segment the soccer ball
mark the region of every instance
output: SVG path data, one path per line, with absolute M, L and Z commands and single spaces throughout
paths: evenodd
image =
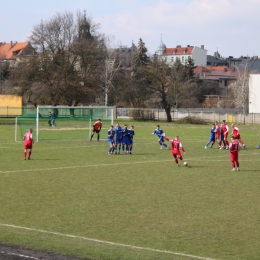
M 183 162 L 184 166 L 188 166 L 188 162 L 184 162 L 184 164 Z

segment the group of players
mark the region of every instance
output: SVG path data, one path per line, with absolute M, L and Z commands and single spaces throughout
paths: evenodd
M 209 139 L 205 146 L 206 150 L 211 142 L 211 144 L 210 148 L 213 148 L 214 145 L 217 140 L 218 145 L 218 149 L 225 149 L 230 151 L 230 159 L 232 167 L 232 171 L 236 171 L 235 170 L 239 171 L 240 170 L 239 165 L 238 154 L 241 148 L 242 147 L 246 148 L 246 146 L 240 135 L 239 128 L 237 127 L 232 123 L 231 126 L 231 132 L 230 137 L 231 139 L 230 144 L 228 140 L 229 134 L 229 128 L 224 119 L 221 124 L 221 126 L 219 126 L 217 121 L 213 124 L 212 125 Z
M 133 138 L 135 134 L 133 125 L 132 124 L 129 130 L 127 124 L 125 124 L 123 128 L 121 127 L 119 123 L 116 123 L 116 127 L 110 124 L 110 128 L 107 133 L 108 143 L 109 144 L 108 155 L 119 154 L 120 154 L 122 149 L 122 153 L 127 154 L 132 154 L 133 144 Z M 98 119 L 93 125 L 93 131 L 90 140 L 91 142 L 95 132 L 97 135 L 97 140 L 99 141 L 100 136 L 100 132 L 102 128 L 102 124 L 101 119 Z
M 231 139 L 230 144 L 228 140 L 229 132 L 229 128 L 224 119 L 219 127 L 219 125 L 217 121 L 212 125 L 209 139 L 205 146 L 206 149 L 211 143 L 210 148 L 212 148 L 217 140 L 218 145 L 218 149 L 225 149 L 230 151 L 230 159 L 232 166 L 232 171 L 239 170 L 238 153 L 242 147 L 247 148 L 244 142 L 241 138 L 239 130 L 234 124 L 231 124 L 231 133 L 230 135 Z M 133 144 L 133 139 L 135 134 L 133 125 L 132 124 L 129 130 L 126 123 L 122 129 L 119 123 L 116 123 L 116 126 L 111 125 L 107 133 L 108 143 L 109 144 L 108 155 L 116 154 L 120 154 L 122 149 L 122 153 L 127 154 L 132 154 Z M 160 146 L 160 149 L 166 148 L 167 149 L 171 149 L 176 164 L 179 166 L 179 159 L 183 160 L 182 153 L 181 155 L 180 148 L 183 152 L 185 156 L 186 152 L 178 136 L 172 139 L 166 137 L 164 131 L 160 127 L 160 125 L 157 125 L 155 130 L 150 135 L 156 134 L 158 137 L 158 142 Z M 30 129 L 24 136 L 24 161 L 27 157 L 27 150 L 29 150 L 28 156 L 28 160 L 30 160 L 32 149 L 32 145 L 34 142 L 32 132 L 34 130 Z M 102 128 L 102 122 L 100 118 L 93 125 L 93 129 L 92 134 L 90 140 L 91 142 L 95 132 L 97 135 L 97 140 L 100 141 L 100 132 Z M 163 141 L 168 140 L 171 144 L 171 148 Z M 256 148 L 260 148 L 260 144 L 259 146 Z
M 217 121 L 215 121 L 212 125 L 208 142 L 206 143 L 205 148 L 206 149 L 208 148 L 209 144 L 211 144 L 210 148 L 213 148 L 214 145 L 217 140 L 218 145 L 218 149 L 224 149 L 229 150 L 229 143 L 228 139 L 229 135 L 229 128 L 224 119 L 219 127 L 219 125 Z M 245 148 L 246 146 L 244 142 L 241 138 L 239 130 L 234 124 L 231 124 L 231 132 L 230 136 L 239 141 L 240 144 Z

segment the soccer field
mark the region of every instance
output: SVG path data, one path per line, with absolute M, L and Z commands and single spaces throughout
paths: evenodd
M 231 164 L 229 160 L 229 150 L 217 150 L 217 145 L 212 149 L 203 149 L 209 137 L 211 125 L 183 125 L 163 122 L 159 124 L 169 138 L 179 135 L 187 153 L 184 159 L 190 165 L 177 167 L 169 150 L 160 148 L 157 142 L 157 136 L 151 134 L 158 122 L 141 122 L 119 121 L 122 125 L 126 123 L 135 125 L 134 147 L 132 155 L 107 155 L 109 145 L 105 139 L 98 143 L 94 137 L 92 143 L 85 139 L 75 139 L 76 131 L 71 130 L 47 129 L 50 138 L 34 144 L 31 160 L 23 161 L 23 142 L 14 142 L 14 125 L 0 125 L 0 241 L 6 243 L 98 260 L 156 260 L 160 259 L 171 260 L 188 260 L 192 259 L 211 260 L 260 260 L 260 150 L 255 149 L 260 140 L 256 135 L 260 132 L 258 126 L 239 126 L 242 138 L 246 144 L 246 149 L 241 150 L 239 157 L 241 171 L 231 172 Z M 103 127 L 102 132 L 109 130 Z

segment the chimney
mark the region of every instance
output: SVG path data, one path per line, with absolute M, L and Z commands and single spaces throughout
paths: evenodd
M 10 48 L 14 47 L 13 46 L 13 42 L 11 40 L 10 42 Z
M 204 49 L 204 45 L 201 45 L 201 49 Z

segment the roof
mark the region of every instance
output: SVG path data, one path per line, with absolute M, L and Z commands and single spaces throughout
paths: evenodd
M 244 59 L 244 61 L 243 59 L 239 65 L 239 69 L 240 68 L 242 69 L 248 67 L 246 68 L 252 72 L 255 71 L 260 72 L 260 60 L 258 59 Z
M 203 72 L 204 72 L 208 75 L 213 71 L 221 71 L 225 72 L 230 71 L 230 70 L 231 69 L 226 66 L 198 66 L 194 68 L 194 73 L 195 75 L 199 75 Z
M 0 43 L 0 59 L 9 60 L 15 60 L 17 57 L 18 56 L 22 55 L 23 51 L 29 46 L 31 47 L 30 43 L 28 42 L 11 42 L 9 43 Z
M 157 51 L 165 51 L 166 50 L 166 46 L 162 41 L 161 39 L 161 42 L 157 49 L 159 50 Z
M 192 46 L 188 46 L 186 47 L 182 47 L 170 48 L 166 48 L 164 54 L 165 55 L 172 55 L 172 54 L 176 55 L 180 55 L 187 54 L 188 55 L 192 53 L 194 49 L 194 47 Z
M 207 55 L 207 62 L 208 64 L 221 65 L 228 65 L 228 62 L 226 60 L 220 59 L 211 55 Z
M 223 71 L 228 71 L 231 69 L 226 66 L 206 66 L 207 71 L 208 70 Z
M 213 76 L 224 77 L 229 77 L 227 78 L 234 77 L 234 78 L 238 77 L 239 73 L 242 73 L 236 70 L 237 71 L 230 71 L 232 70 L 226 71 L 218 71 L 214 70 L 216 71 L 211 71 L 211 72 L 206 74 L 209 76 Z

